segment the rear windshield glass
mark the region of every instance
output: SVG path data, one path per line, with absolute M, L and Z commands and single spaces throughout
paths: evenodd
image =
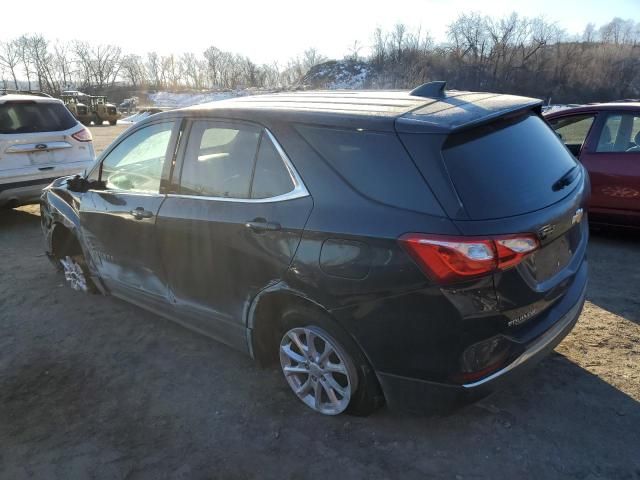
M 24 101 L 10 101 L 0 105 L 0 134 L 31 133 L 61 131 L 68 130 L 77 124 L 75 119 L 63 104 L 59 103 Z
M 389 205 L 435 215 L 443 215 L 440 207 L 420 173 L 395 134 L 305 126 L 295 127 L 312 147 L 358 192 L 374 200 Z
M 541 118 L 532 114 L 507 121 L 503 121 L 462 133 L 449 136 L 443 147 L 443 157 L 452 180 L 468 214 L 473 219 L 491 219 L 522 214 L 546 207 L 562 199 L 574 188 L 572 184 L 558 190 L 556 182 L 577 165 L 574 159 L 554 133 Z

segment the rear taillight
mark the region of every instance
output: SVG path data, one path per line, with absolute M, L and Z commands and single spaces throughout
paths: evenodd
M 503 270 L 514 266 L 521 262 L 524 257 L 538 248 L 539 244 L 536 236 L 527 234 L 502 236 L 487 238 L 465 237 L 456 237 L 410 233 L 400 237 L 399 242 L 432 279 L 439 283 L 451 283 L 492 273 L 497 270 Z
M 89 130 L 85 128 L 84 128 L 71 135 L 71 137 L 78 141 L 83 142 L 87 142 L 92 141 L 92 136 Z

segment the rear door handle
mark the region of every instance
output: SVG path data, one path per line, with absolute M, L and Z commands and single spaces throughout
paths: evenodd
M 257 218 L 253 220 L 245 223 L 246 227 L 257 233 L 261 232 L 272 231 L 277 231 L 281 229 L 281 224 L 274 222 L 269 222 L 266 220 L 261 218 Z
M 145 210 L 143 207 L 138 207 L 129 212 L 136 220 L 140 220 L 148 218 L 152 218 L 154 216 L 153 212 Z

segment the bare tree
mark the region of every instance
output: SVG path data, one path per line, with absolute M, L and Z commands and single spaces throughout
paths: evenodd
M 129 54 L 129 55 L 124 56 L 121 62 L 121 74 L 124 80 L 130 84 L 135 89 L 136 89 L 142 86 L 146 83 L 146 73 L 141 56 Z
M 29 44 L 29 39 L 27 35 L 23 35 L 15 40 L 17 45 L 18 50 L 21 64 L 24 70 L 23 70 L 26 77 L 28 86 L 28 90 L 32 90 L 32 81 L 33 71 L 31 67 L 31 62 Z
M 350 47 L 349 47 L 347 56 L 345 58 L 349 60 L 356 61 L 360 60 L 360 53 L 363 48 L 363 47 L 360 41 L 356 40 L 355 40 Z
M 161 85 L 160 73 L 161 68 L 159 56 L 156 52 L 151 52 L 147 54 L 146 70 L 150 82 L 155 88 L 159 88 Z
M 12 40 L 5 43 L 0 43 L 0 65 L 10 73 L 13 81 L 15 89 L 19 88 L 17 77 L 17 69 L 20 63 L 20 54 L 18 42 L 16 40 Z

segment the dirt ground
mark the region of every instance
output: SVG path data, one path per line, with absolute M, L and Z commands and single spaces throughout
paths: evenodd
M 587 305 L 575 329 L 552 355 L 521 381 L 476 404 L 447 417 L 421 418 L 399 415 L 384 409 L 369 418 L 323 417 L 309 412 L 289 391 L 278 371 L 255 368 L 250 359 L 224 346 L 135 307 L 108 297 L 83 295 L 66 287 L 43 254 L 37 207 L 30 206 L 0 214 L 0 478 L 120 479 L 375 478 L 425 478 L 640 479 L 640 235 L 594 232 L 589 249 L 590 279 Z M 98 149 L 125 127 L 92 128 Z

